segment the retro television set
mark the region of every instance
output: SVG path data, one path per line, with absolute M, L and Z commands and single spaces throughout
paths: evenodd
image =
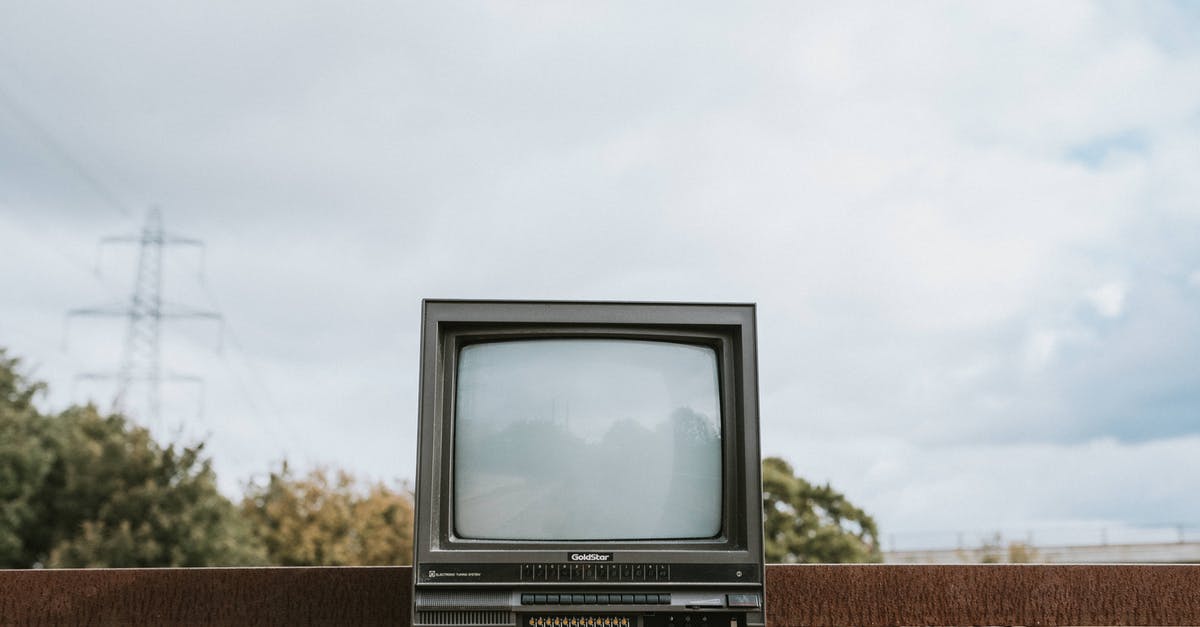
M 423 304 L 414 539 L 413 622 L 417 626 L 746 627 L 764 625 L 764 573 L 754 305 L 727 304 L 427 300 Z

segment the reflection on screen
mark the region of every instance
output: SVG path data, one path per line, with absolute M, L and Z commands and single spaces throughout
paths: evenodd
M 541 339 L 470 344 L 459 353 L 456 401 L 454 476 L 455 529 L 459 537 L 475 539 L 549 540 L 709 538 L 720 534 L 721 502 L 721 435 L 716 351 L 709 347 L 656 341 L 603 339 Z

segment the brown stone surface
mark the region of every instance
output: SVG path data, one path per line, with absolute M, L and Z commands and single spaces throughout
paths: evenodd
M 403 625 L 409 623 L 410 597 L 410 567 L 355 567 L 351 568 L 211 568 L 189 569 L 113 569 L 0 571 L 0 625 Z
M 877 627 L 909 625 L 938 626 L 995 625 L 1200 625 L 1200 565 L 871 565 L 769 566 L 767 580 L 768 624 L 822 627 L 844 626 Z
M 806 565 L 768 567 L 768 618 L 770 626 L 859 627 L 982 625 L 1200 625 L 1200 565 L 1124 565 L 1102 566 L 1037 565 L 922 566 L 901 565 Z M 406 625 L 409 621 L 410 567 L 354 567 L 350 568 L 259 568 L 0 571 L 0 625 Z

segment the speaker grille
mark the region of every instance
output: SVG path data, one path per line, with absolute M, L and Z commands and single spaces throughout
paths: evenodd
M 417 591 L 415 597 L 415 605 L 418 610 L 427 609 L 498 609 L 510 607 L 511 596 L 509 592 L 481 591 Z
M 474 627 L 497 626 L 510 626 L 514 624 L 513 615 L 507 611 L 452 610 L 446 611 L 416 611 L 416 623 L 420 625 L 437 626 L 453 626 Z

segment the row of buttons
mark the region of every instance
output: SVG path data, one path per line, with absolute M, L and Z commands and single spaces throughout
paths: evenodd
M 629 627 L 629 616 L 529 616 L 529 625 L 536 627 Z
M 640 605 L 671 604 L 671 594 L 544 594 L 522 593 L 521 598 L 522 605 L 588 605 L 633 604 Z
M 670 577 L 669 564 L 579 564 L 566 563 L 562 564 L 522 564 L 521 579 L 527 581 L 668 581 Z

